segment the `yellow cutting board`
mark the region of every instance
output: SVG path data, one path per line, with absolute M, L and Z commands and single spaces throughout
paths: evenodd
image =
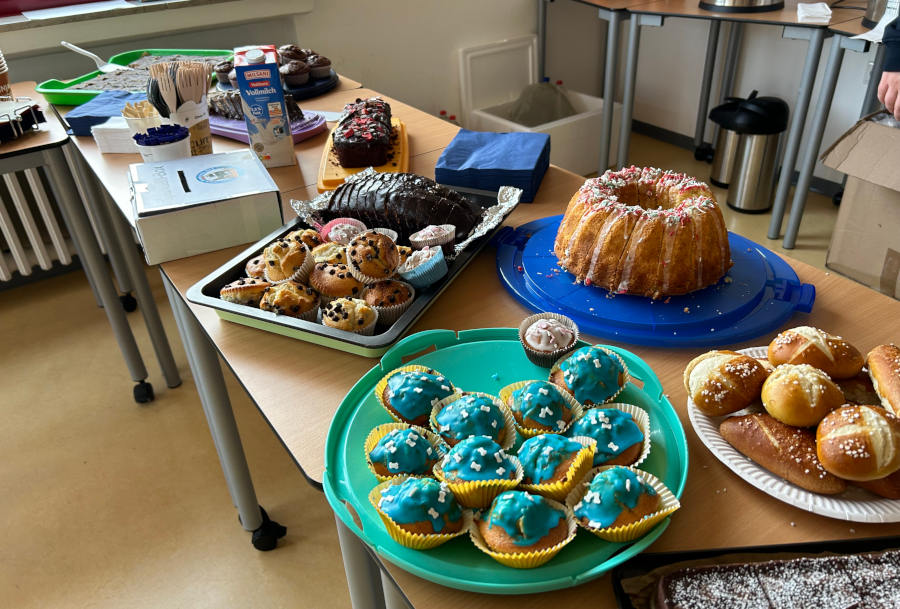
M 362 171 L 366 167 L 352 168 L 345 168 L 340 166 L 332 146 L 333 142 L 332 135 L 337 126 L 329 133 L 324 149 L 319 171 L 317 185 L 319 193 L 334 190 L 344 182 L 346 178 Z M 392 150 L 393 156 L 386 164 L 373 169 L 379 172 L 407 172 L 409 168 L 409 150 L 407 133 L 404 123 L 393 116 L 391 120 L 394 133 L 394 137 Z

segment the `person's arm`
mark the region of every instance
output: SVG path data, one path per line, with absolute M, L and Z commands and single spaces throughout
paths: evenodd
M 888 25 L 885 29 L 882 41 L 885 46 L 885 57 L 883 70 L 878 90 L 878 98 L 888 111 L 893 113 L 894 117 L 900 120 L 900 16 Z

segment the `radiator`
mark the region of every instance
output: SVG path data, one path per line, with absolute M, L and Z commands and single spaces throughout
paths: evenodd
M 65 230 L 57 205 L 48 194 L 47 184 L 39 169 L 32 168 L 3 174 L 0 189 L 2 200 L 0 210 L 0 281 L 11 281 L 15 272 L 24 277 L 31 276 L 36 268 L 49 271 L 55 264 L 71 265 L 74 247 Z

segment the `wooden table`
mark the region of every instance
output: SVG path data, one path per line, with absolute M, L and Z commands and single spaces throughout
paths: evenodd
M 211 351 L 221 355 L 311 483 L 322 484 L 325 435 L 337 406 L 355 382 L 375 361 L 223 321 L 210 309 L 184 303 L 183 296 L 187 288 L 242 249 L 230 249 L 162 264 L 178 322 L 189 343 L 206 340 Z M 666 551 L 893 535 L 900 535 L 900 524 L 876 525 L 843 522 L 807 513 L 765 495 L 735 476 L 700 444 L 687 419 L 681 376 L 684 365 L 702 349 L 672 350 L 625 345 L 655 369 L 687 432 L 691 465 L 680 511 L 675 514 L 670 527 L 651 549 Z M 388 608 L 408 602 L 414 606 L 454 609 L 461 607 L 546 607 L 548 603 L 581 603 L 593 607 L 615 607 L 608 576 L 578 587 L 552 593 L 522 596 L 488 596 L 447 589 L 387 565 L 385 573 L 353 547 L 353 536 L 339 524 L 339 533 L 349 576 L 351 595 L 356 608 L 384 606 L 373 595 L 384 594 Z M 812 324 L 843 335 L 864 351 L 879 343 L 900 340 L 900 303 L 853 282 L 788 259 L 803 281 L 817 285 L 818 297 L 811 316 L 796 315 L 785 326 Z M 509 295 L 497 278 L 493 251 L 480 253 L 413 328 L 413 332 L 435 328 L 465 329 L 494 326 L 515 326 L 530 313 Z M 411 171 L 432 176 L 435 161 L 453 133 L 444 122 L 399 104 L 393 114 L 418 128 L 409 131 L 420 145 L 411 160 Z M 533 203 L 520 205 L 507 221 L 513 226 L 561 212 L 583 178 L 551 166 Z M 200 388 L 208 414 L 224 407 L 206 400 L 224 399 Z M 298 197 L 316 194 L 311 182 L 283 194 Z M 197 379 L 214 372 L 198 370 L 211 363 L 191 361 Z M 774 332 L 738 347 L 768 343 Z M 218 446 L 228 435 L 213 433 Z
M 132 379 L 136 384 L 133 391 L 134 399 L 139 402 L 147 402 L 153 399 L 152 386 L 146 381 L 148 374 L 117 293 L 110 277 L 80 196 L 70 142 L 66 129 L 56 113 L 35 90 L 36 82 L 31 81 L 12 84 L 13 96 L 30 98 L 40 106 L 46 120 L 37 132 L 30 133 L 0 146 L 0 170 L 39 263 L 45 268 L 50 268 L 51 264 L 15 174 L 20 171 L 24 174 L 60 260 L 65 262 L 70 259 L 37 170 L 43 168 L 86 274 L 99 303 L 103 306 Z M 168 387 L 180 386 L 181 379 L 151 296 L 148 302 L 142 302 L 142 312 Z M 18 267 L 30 273 L 30 267 L 13 229 L 5 227 L 8 220 L 4 213 L 1 224 Z M 116 249 L 115 238 L 103 214 L 94 218 L 111 252 Z M 116 267 L 121 285 L 134 283 L 126 267 Z M 8 270 L 0 252 L 0 276 L 6 275 Z M 148 287 L 146 293 L 138 291 L 139 300 L 150 294 Z

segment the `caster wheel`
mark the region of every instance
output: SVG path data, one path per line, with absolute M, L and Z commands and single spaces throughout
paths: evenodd
M 260 551 L 270 551 L 276 548 L 278 540 L 286 535 L 287 528 L 274 521 L 270 520 L 265 510 L 260 505 L 260 510 L 262 518 L 262 525 L 252 532 L 251 542 L 254 548 Z
M 135 402 L 143 404 L 144 403 L 148 403 L 154 400 L 154 392 L 151 384 L 145 381 L 141 381 L 134 386 L 133 391 L 133 395 Z
M 840 190 L 832 196 L 832 201 L 835 206 L 840 206 L 844 192 L 844 190 Z
M 695 159 L 699 161 L 709 162 L 713 161 L 714 151 L 711 145 L 704 143 L 696 148 L 694 154 Z
M 136 300 L 129 292 L 120 296 L 119 298 L 124 310 L 128 313 L 130 313 L 136 310 L 138 305 Z

